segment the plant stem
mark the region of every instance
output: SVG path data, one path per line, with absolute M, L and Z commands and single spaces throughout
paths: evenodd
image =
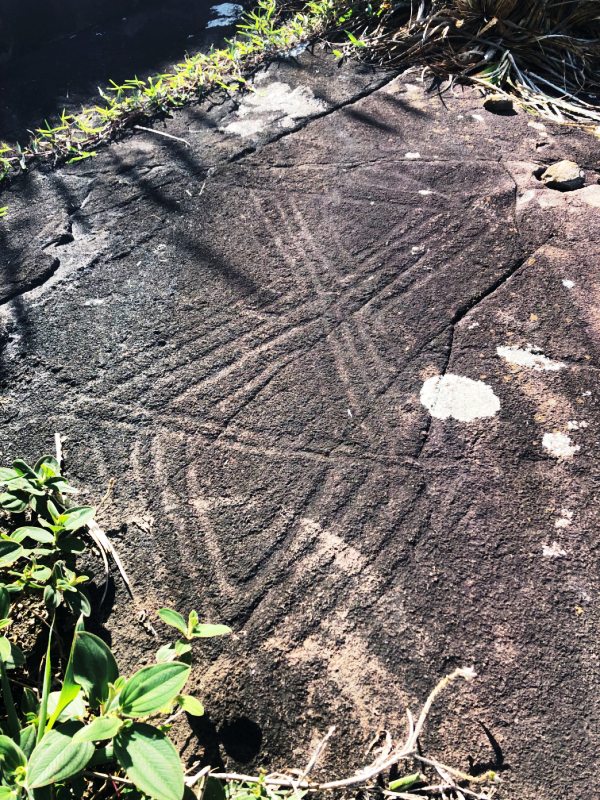
M 50 626 L 44 671 L 44 676 L 38 723 L 38 727 L 36 739 L 36 744 L 39 744 L 44 735 L 46 726 L 47 718 L 48 697 L 50 693 L 52 673 L 51 668 L 51 651 L 52 637 L 55 619 L 54 615 Z
M 6 667 L 3 660 L 0 658 L 0 676 L 2 691 L 7 713 L 7 723 L 10 735 L 17 743 L 19 739 L 19 722 L 10 685 L 7 674 Z

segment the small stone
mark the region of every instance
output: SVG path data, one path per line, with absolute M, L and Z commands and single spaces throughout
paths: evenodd
M 502 114 L 509 114 L 514 113 L 514 107 L 513 100 L 505 95 L 498 93 L 487 95 L 483 104 L 485 109 L 493 113 Z
M 542 173 L 540 178 L 543 183 L 550 188 L 562 191 L 572 191 L 583 187 L 585 179 L 584 173 L 575 162 L 568 160 L 562 160 L 548 166 Z

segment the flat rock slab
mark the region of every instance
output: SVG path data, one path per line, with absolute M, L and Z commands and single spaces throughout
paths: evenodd
M 334 721 L 340 734 L 330 750 L 328 770 L 342 774 L 357 766 L 374 731 L 385 728 L 401 737 L 406 704 L 417 705 L 440 677 L 457 666 L 473 665 L 479 678 L 450 692 L 434 714 L 426 742 L 458 768 L 499 768 L 507 798 L 584 797 L 596 782 L 598 744 L 598 459 L 600 325 L 598 160 L 594 138 L 527 117 L 491 115 L 472 90 L 440 99 L 426 94 L 413 73 L 394 80 L 307 55 L 272 67 L 240 103 L 186 110 L 161 129 L 189 144 L 148 134 L 114 145 L 92 164 L 35 177 L 11 190 L 4 242 L 10 281 L 3 305 L 4 457 L 39 454 L 61 430 L 74 477 L 100 497 L 110 477 L 118 479 L 105 520 L 134 579 L 140 607 L 197 607 L 206 618 L 231 624 L 237 635 L 203 649 L 198 687 L 212 715 L 195 730 L 214 758 L 280 767 L 305 764 L 317 738 Z M 151 659 L 153 648 L 123 597 L 110 622 L 125 664 L 140 647 Z M 540 166 L 570 158 L 583 168 L 586 186 L 572 193 L 555 192 L 534 176 Z M 504 752 L 499 764 L 479 723 L 487 727 Z M 9 296 L 24 274 L 30 275 L 17 298 Z

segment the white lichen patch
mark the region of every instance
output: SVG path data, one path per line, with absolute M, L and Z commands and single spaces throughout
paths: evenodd
M 243 13 L 243 6 L 231 3 L 223 3 L 212 6 L 210 10 L 215 18 L 208 22 L 207 27 L 208 28 L 233 25 Z
M 433 192 L 432 190 L 420 189 L 422 190 L 418 190 L 418 194 L 424 196 L 428 196 L 434 193 Z
M 529 346 L 523 349 L 511 346 L 497 346 L 497 354 L 506 361 L 512 365 L 529 368 L 538 371 L 558 371 L 566 366 L 564 364 L 550 359 L 543 355 L 539 349 Z
M 327 107 L 323 101 L 315 97 L 312 91 L 307 87 L 300 86 L 293 89 L 286 83 L 275 81 L 258 87 L 246 96 L 236 112 L 236 119 L 220 130 L 245 137 L 252 136 L 273 125 L 282 128 L 294 127 L 298 120 L 324 112 Z M 258 82 L 263 84 L 264 78 Z
M 517 208 L 521 208 L 531 202 L 536 196 L 536 190 L 532 189 L 529 189 L 522 194 L 518 196 L 516 202 Z
M 573 519 L 573 511 L 564 508 L 560 511 L 561 515 L 555 522 L 555 528 L 560 529 L 568 528 L 571 524 Z
M 404 158 L 410 160 L 416 160 L 421 158 L 421 154 L 418 152 L 414 151 L 410 151 L 405 153 Z
M 574 431 L 587 428 L 589 424 L 585 421 L 568 420 L 567 425 L 567 429 L 570 431 Z
M 563 279 L 562 281 L 562 285 L 566 288 L 570 290 L 574 288 L 575 284 L 573 280 L 567 279 Z
M 500 409 L 500 401 L 490 386 L 481 381 L 475 380 L 462 376 L 449 373 L 445 375 L 433 376 L 424 382 L 420 394 L 421 403 L 427 408 L 432 416 L 439 419 L 445 419 L 452 418 L 462 422 L 469 422 L 481 418 L 493 417 Z
M 543 556 L 551 558 L 563 557 L 567 555 L 566 551 L 556 542 L 552 542 L 552 545 L 543 545 L 542 552 Z
M 572 459 L 576 452 L 580 451 L 580 446 L 574 445 L 571 438 L 566 434 L 560 432 L 544 433 L 542 440 L 542 445 L 551 455 L 560 460 L 568 460 Z

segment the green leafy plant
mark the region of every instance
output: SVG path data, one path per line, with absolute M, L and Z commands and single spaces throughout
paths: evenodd
M 62 681 L 52 692 L 52 640 L 54 635 L 54 621 L 50 628 L 44 667 L 44 678 L 41 694 L 29 687 L 20 708 L 15 702 L 9 672 L 24 662 L 23 654 L 17 650 L 0 649 L 0 671 L 3 704 L 6 711 L 6 733 L 0 734 L 0 798 L 14 800 L 25 798 L 62 798 L 66 790 L 76 792 L 86 780 L 93 783 L 95 769 L 100 767 L 122 777 L 143 795 L 156 800 L 181 800 L 184 792 L 184 773 L 178 753 L 168 736 L 169 720 L 175 709 L 198 716 L 205 712 L 196 697 L 182 693 L 191 671 L 190 664 L 172 660 L 143 667 L 129 677 L 121 675 L 112 651 L 101 638 L 85 630 L 81 617 L 77 625 Z M 9 596 L 6 589 L 0 589 L 0 612 L 5 620 L 10 619 Z M 222 629 L 219 635 L 230 631 L 224 626 L 205 626 Z M 149 722 L 156 717 L 168 719 L 159 722 Z
M 10 468 L 0 468 L 0 481 L 6 488 L 0 496 L 0 508 L 5 514 L 0 523 L 0 566 L 10 580 L 5 585 L 9 594 L 40 592 L 50 612 L 64 603 L 76 616 L 90 614 L 89 600 L 79 587 L 89 578 L 74 571 L 74 558 L 85 549 L 86 544 L 82 534 L 94 517 L 95 509 L 89 506 L 71 506 L 68 497 L 76 493 L 61 473 L 60 465 L 53 456 L 44 456 L 32 467 L 21 459 L 15 460 Z

